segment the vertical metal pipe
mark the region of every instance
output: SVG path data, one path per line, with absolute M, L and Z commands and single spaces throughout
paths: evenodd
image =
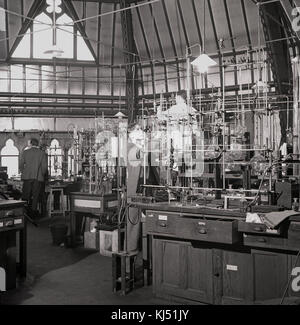
M 293 116 L 293 149 L 293 153 L 295 154 L 299 154 L 300 146 L 300 139 L 299 135 L 300 129 L 300 121 L 299 106 L 300 76 L 299 72 L 300 70 L 299 55 L 297 52 L 297 56 L 293 61 L 293 81 L 294 95 Z M 300 173 L 300 169 L 299 167 L 296 163 L 294 166 L 294 175 L 299 177 Z
M 225 160 L 225 144 L 226 146 L 225 138 L 226 128 L 225 121 L 226 117 L 225 110 L 225 67 L 223 62 L 222 66 L 223 84 L 223 88 L 222 93 L 223 91 L 222 108 L 223 126 L 223 154 L 222 158 L 223 162 L 222 164 L 223 174 L 223 189 L 226 189 L 226 179 Z M 223 54 L 222 56 L 222 63 L 223 61 Z
M 151 151 L 147 145 L 146 147 L 146 140 L 145 142 L 146 136 L 146 122 L 144 116 L 144 99 L 142 99 L 142 106 L 143 122 L 144 140 L 143 146 L 144 158 L 144 164 L 143 169 L 144 167 L 144 180 L 143 182 L 145 186 L 147 181 L 146 174 L 146 151 L 147 153 L 147 158 L 148 156 L 148 151 Z M 145 192 L 145 188 L 143 188 L 144 195 L 146 194 Z M 151 141 L 151 137 L 150 135 L 149 141 Z M 151 147 L 151 142 L 150 145 Z M 152 151 L 151 154 L 152 155 Z M 150 157 L 152 158 L 152 156 Z M 150 169 L 150 166 L 149 167 Z

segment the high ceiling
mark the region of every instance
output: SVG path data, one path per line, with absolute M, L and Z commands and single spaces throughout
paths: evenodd
M 200 54 L 199 43 L 203 51 L 212 56 L 219 65 L 210 70 L 209 82 L 205 86 L 208 90 L 211 84 L 218 88 L 222 83 L 222 60 L 235 63 L 243 59 L 247 50 L 251 53 L 260 46 L 265 47 L 266 30 L 262 24 L 256 0 L 127 0 L 132 16 L 134 41 L 137 55 L 138 67 L 139 95 L 150 96 L 154 94 L 175 92 L 186 87 L 186 52 L 195 57 Z M 30 68 L 28 71 L 29 81 L 39 93 L 43 93 L 44 81 L 46 92 L 52 92 L 48 97 L 54 100 L 50 103 L 39 102 L 40 106 L 52 106 L 71 107 L 71 104 L 57 103 L 54 98 L 61 93 L 65 100 L 71 96 L 79 96 L 83 100 L 94 100 L 90 103 L 91 108 L 98 107 L 102 95 L 103 105 L 109 110 L 108 100 L 114 108 L 118 109 L 121 96 L 124 104 L 125 94 L 124 43 L 122 29 L 120 0 L 62 0 L 62 9 L 75 21 L 80 21 L 75 25 L 85 39 L 87 45 L 95 58 L 95 62 L 86 62 L 60 59 L 55 61 L 56 68 L 52 70 L 53 60 L 20 59 L 10 58 L 23 35 L 28 29 L 33 19 L 46 8 L 46 0 L 0 0 L 0 7 L 6 9 L 6 14 L 0 11 L 2 24 L 0 24 L 0 60 L 5 74 L 9 77 L 11 72 L 4 66 L 12 64 L 39 65 L 40 72 L 30 79 Z M 258 77 L 256 70 L 241 81 L 236 68 L 231 72 L 227 72 L 226 85 L 237 91 L 240 82 L 247 84 L 256 82 Z M 21 101 L 11 103 L 11 98 L 16 99 L 11 86 L 7 86 L 7 96 L 8 110 L 3 110 L 6 115 L 10 107 L 18 105 Z M 17 91 L 24 96 L 26 91 L 31 93 L 26 97 L 33 98 L 32 91 L 22 87 L 21 81 Z M 284 3 L 290 6 L 294 0 L 277 0 L 277 4 Z M 275 38 L 275 44 L 279 44 L 276 39 L 287 36 L 280 30 Z M 82 66 L 82 71 L 69 69 L 74 65 Z M 192 89 L 198 89 L 197 81 L 193 80 Z M 30 106 L 25 99 L 23 105 Z M 274 41 L 271 34 L 269 41 Z M 23 74 L 20 70 L 18 79 Z M 17 84 L 11 80 L 12 86 Z M 272 51 L 277 51 L 274 45 Z M 282 22 L 275 22 L 279 26 Z M 36 106 L 33 101 L 31 107 Z M 277 52 L 280 57 L 282 52 Z M 97 64 L 97 69 L 92 68 Z M 3 107 L 7 104 L 1 103 Z
M 258 29 L 259 23 L 258 10 L 256 4 L 250 0 L 162 0 L 155 2 L 149 0 L 132 3 L 132 6 L 141 5 L 132 9 L 134 32 L 134 36 L 139 56 L 141 61 L 169 59 L 184 57 L 186 48 L 199 43 L 205 46 L 205 51 L 210 54 L 219 52 L 221 44 L 225 46 L 221 51 L 228 52 L 233 52 L 250 46 L 254 47 L 258 46 Z M 112 0 L 98 1 L 72 1 L 66 0 L 64 2 L 75 9 L 75 13 L 79 19 L 99 15 L 103 15 L 99 18 L 88 19 L 82 24 L 91 45 L 98 59 L 98 64 L 113 65 L 123 64 L 122 48 L 122 34 L 120 13 L 111 13 L 121 8 L 117 1 Z M 31 15 L 30 9 L 34 6 L 34 0 L 16 0 L 12 1 L 0 0 L 0 6 L 11 11 L 7 15 L 7 31 L 1 32 L 1 39 L 8 37 L 10 39 L 0 42 L 0 60 L 6 60 L 15 43 L 24 21 L 23 16 Z M 225 41 L 220 44 L 220 38 Z M 41 5 L 44 1 L 38 1 Z

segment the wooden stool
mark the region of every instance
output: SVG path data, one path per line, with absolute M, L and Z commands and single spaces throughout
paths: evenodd
M 49 192 L 48 205 L 48 210 L 49 216 L 51 219 L 53 215 L 58 214 L 65 216 L 65 211 L 64 196 L 64 192 L 63 188 L 59 187 L 51 187 Z M 59 209 L 57 210 L 54 209 L 55 208 L 54 205 L 55 205 L 54 201 L 54 197 L 55 193 L 59 193 L 59 199 L 60 203 L 59 204 Z M 52 208 L 53 206 L 53 209 Z
M 112 254 L 112 270 L 113 292 L 121 291 L 121 295 L 125 295 L 134 289 L 135 281 L 135 263 L 138 252 L 137 251 L 133 252 L 120 252 Z M 129 272 L 127 272 L 127 267 L 129 267 Z M 129 262 L 129 265 L 125 264 Z

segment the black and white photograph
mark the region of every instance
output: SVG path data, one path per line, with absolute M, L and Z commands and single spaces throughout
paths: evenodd
M 103 315 L 101 320 L 182 324 L 198 318 L 206 308 L 223 308 L 249 306 L 300 306 L 300 0 L 0 0 L 0 311 L 10 306 L 98 306 L 93 311 Z

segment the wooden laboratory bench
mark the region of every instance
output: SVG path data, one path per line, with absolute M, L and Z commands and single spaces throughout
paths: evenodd
M 77 219 L 82 219 L 83 217 L 90 216 L 97 219 L 106 214 L 110 213 L 114 213 L 118 206 L 118 200 L 116 194 L 108 194 L 104 195 L 87 193 L 81 192 L 71 192 L 69 195 L 70 204 L 71 212 L 70 223 L 70 227 L 71 247 L 76 247 L 76 239 L 78 231 L 78 227 L 80 224 Z
M 300 258 L 296 257 L 300 249 L 300 216 L 293 217 L 282 225 L 281 230 L 269 232 L 264 225 L 246 223 L 244 214 L 239 212 L 193 207 L 187 207 L 157 203 L 131 203 L 142 212 L 143 236 L 143 244 L 146 248 L 143 253 L 146 283 L 153 284 L 153 289 L 156 296 L 185 303 L 228 304 L 263 304 L 269 301 L 280 301 L 285 294 L 287 300 L 300 298 L 299 292 L 293 292 L 292 286 L 288 283 L 293 267 L 300 267 Z
M 223 218 L 227 216 L 232 217 L 240 218 L 242 219 L 246 217 L 245 213 L 234 210 L 230 211 L 230 210 L 217 209 L 217 208 L 214 209 L 201 206 L 191 205 L 182 205 L 178 203 L 170 203 L 165 202 L 155 203 L 147 203 L 133 202 L 130 204 L 134 207 L 144 210 L 161 211 L 170 212 L 174 212 L 184 214 L 188 213 L 198 215 L 204 214 L 216 216 L 220 210 Z
M 24 208 L 25 202 L 12 200 L 0 200 L 0 265 L 6 272 L 6 290 L 13 289 L 16 287 L 16 280 L 18 275 L 21 277 L 26 277 L 27 269 L 27 230 L 26 219 L 24 215 Z M 17 255 L 15 250 L 17 245 Z M 17 233 L 18 235 L 18 241 L 17 238 Z

